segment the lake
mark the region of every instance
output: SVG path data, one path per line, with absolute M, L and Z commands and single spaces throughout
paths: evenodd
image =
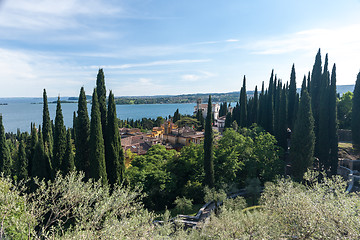
M 42 124 L 42 116 L 43 106 L 41 98 L 35 98 L 31 99 L 23 98 L 18 98 L 16 99 L 10 98 L 8 99 L 0 99 L 0 103 L 6 103 L 9 105 L 0 105 L 0 113 L 3 117 L 3 124 L 6 132 L 16 132 L 18 128 L 23 132 L 26 131 L 30 132 L 30 127 L 32 122 L 37 125 Z M 152 104 L 130 105 L 117 105 L 116 107 L 118 119 L 140 119 L 144 117 L 149 118 L 156 118 L 159 116 L 166 117 L 170 115 L 173 115 L 177 108 L 181 114 L 193 114 L 195 103 L 189 103 L 185 104 Z M 73 112 L 77 110 L 77 103 L 62 103 L 62 111 L 65 125 L 68 127 L 73 127 Z M 56 104 L 48 103 L 51 120 L 55 120 Z M 48 98 L 49 102 L 56 100 L 56 98 Z M 88 103 L 88 110 L 90 115 L 91 105 Z

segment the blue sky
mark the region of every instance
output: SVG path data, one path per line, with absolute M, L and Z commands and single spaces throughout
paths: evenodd
M 183 1 L 163 0 L 134 0 L 114 1 L 90 0 L 86 1 L 74 0 L 0 0 L 0 97 L 41 97 L 43 87 L 47 90 L 48 96 L 77 96 L 82 85 L 88 94 L 92 93 L 98 68 L 104 68 L 107 90 L 111 89 L 118 96 L 157 95 L 238 91 L 242 84 L 243 75 L 247 77 L 247 89 L 252 90 L 263 81 L 267 84 L 272 68 L 282 81 L 288 81 L 292 64 L 295 64 L 298 86 L 300 87 L 302 78 L 312 68 L 317 50 L 321 48 L 323 60 L 328 52 L 330 66 L 336 63 L 338 84 L 353 84 L 360 69 L 360 0 L 327 1 L 255 0 L 251 1 L 239 0 L 215 1 L 211 0 Z

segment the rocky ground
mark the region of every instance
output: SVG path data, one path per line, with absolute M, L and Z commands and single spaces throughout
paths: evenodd
M 356 151 L 353 147 L 352 143 L 350 142 L 339 142 L 338 149 L 339 147 L 338 155 L 339 153 L 339 158 L 349 159 L 354 160 L 360 159 L 360 151 Z

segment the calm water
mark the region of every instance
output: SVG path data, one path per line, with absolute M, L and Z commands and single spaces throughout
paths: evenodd
M 1 99 L 0 103 L 8 103 L 8 105 L 0 105 L 0 112 L 3 117 L 3 123 L 5 128 L 5 132 L 16 132 L 18 128 L 22 131 L 30 131 L 31 122 L 38 124 L 36 125 L 42 124 L 42 118 L 43 104 L 30 104 L 33 103 L 38 103 L 42 101 L 42 99 L 34 99 L 30 100 L 26 99 L 20 99 L 16 100 L 10 99 Z M 116 109 L 118 118 L 123 119 L 140 119 L 144 117 L 149 118 L 155 118 L 159 116 L 166 117 L 170 115 L 173 115 L 178 107 L 180 114 L 193 114 L 195 103 L 191 103 L 189 104 L 155 104 L 133 105 L 117 105 Z M 73 123 L 73 112 L 77 110 L 77 103 L 62 103 L 62 110 L 66 127 L 72 127 Z M 50 119 L 55 120 L 56 104 L 49 104 Z M 88 110 L 90 115 L 91 105 L 88 103 Z M 54 100 L 49 98 L 49 102 Z

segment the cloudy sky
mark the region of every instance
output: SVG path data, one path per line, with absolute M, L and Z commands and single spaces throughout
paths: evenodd
M 0 97 L 11 97 L 22 96 L 41 97 L 43 87 L 47 90 L 49 96 L 77 96 L 82 85 L 88 94 L 92 93 L 98 68 L 104 68 L 107 89 L 112 89 L 116 96 L 177 94 L 239 91 L 243 76 L 247 77 L 247 89 L 252 90 L 263 81 L 267 84 L 272 68 L 282 81 L 288 81 L 292 64 L 295 64 L 298 87 L 303 77 L 312 68 L 317 50 L 321 48 L 323 58 L 328 52 L 330 67 L 336 62 L 338 85 L 354 84 L 356 76 L 360 69 L 360 0 L 304 0 L 300 1 L 286 0 L 229 0 L 225 1 L 211 0 L 155 0 L 89 0 L 85 1 L 75 0 L 0 0 Z

